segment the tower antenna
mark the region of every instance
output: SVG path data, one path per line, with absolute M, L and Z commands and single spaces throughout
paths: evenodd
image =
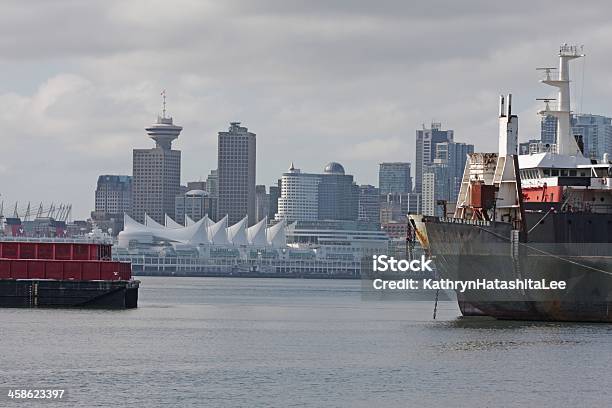
M 583 100 L 585 81 L 586 59 L 586 54 L 583 58 L 582 63 L 582 79 L 581 83 L 580 102 L 580 111 L 581 115 L 584 111 L 583 110 Z
M 162 117 L 165 118 L 166 118 L 166 91 L 167 90 L 163 89 L 160 95 L 162 96 Z

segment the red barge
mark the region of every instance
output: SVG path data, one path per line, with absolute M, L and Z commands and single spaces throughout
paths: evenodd
M 119 309 L 133 308 L 137 307 L 139 281 L 132 279 L 131 263 L 111 261 L 111 244 L 107 243 L 69 241 L 65 239 L 53 239 L 46 241 L 42 239 L 15 238 L 11 239 L 1 238 L 0 243 L 0 307 L 18 307 L 41 308 L 72 307 Z

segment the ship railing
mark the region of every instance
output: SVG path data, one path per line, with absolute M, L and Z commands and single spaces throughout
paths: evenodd
M 42 236 L 38 237 L 28 236 L 20 236 L 4 235 L 0 237 L 4 241 L 32 242 L 55 243 L 84 243 L 107 244 L 113 244 L 113 240 L 109 238 L 91 237 L 84 236 L 72 237 L 48 237 Z
M 581 56 L 585 47 L 583 45 L 577 46 L 579 45 L 572 45 L 564 44 L 560 46 L 559 52 L 560 56 Z
M 608 213 L 612 214 L 612 204 L 592 204 L 586 203 L 585 206 L 586 207 L 588 212 L 595 213 L 601 213 L 608 214 Z
M 612 214 L 612 204 L 608 204 L 590 203 L 587 202 L 580 205 L 567 205 L 563 212 L 570 213 L 583 213 L 606 214 Z
M 557 80 L 559 76 L 557 68 L 553 67 L 547 67 L 545 68 L 538 68 L 539 73 L 539 79 L 543 81 Z
M 557 112 L 562 111 L 561 106 L 559 102 L 553 99 L 538 99 L 538 101 L 543 102 L 543 107 L 541 104 L 540 114 L 546 114 L 549 112 Z

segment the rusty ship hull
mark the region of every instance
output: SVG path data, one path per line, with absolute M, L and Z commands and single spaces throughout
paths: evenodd
M 607 230 L 612 223 L 612 216 L 593 214 L 590 218 L 579 214 L 557 214 L 533 236 L 543 238 L 549 234 L 575 237 L 580 240 L 582 234 L 601 238 L 593 242 L 560 242 L 553 239 L 542 242 L 533 241 L 526 243 L 512 240 L 512 225 L 500 222 L 480 222 L 475 225 L 468 222 L 434 217 L 424 217 L 418 226 L 419 235 L 425 239 L 441 279 L 467 281 L 481 279 L 509 281 L 526 279 L 567 282 L 567 289 L 563 291 L 531 290 L 475 290 L 457 293 L 459 306 L 464 316 L 486 315 L 499 319 L 553 321 L 612 322 L 612 268 L 612 258 L 607 238 Z M 535 214 L 532 218 L 537 222 Z

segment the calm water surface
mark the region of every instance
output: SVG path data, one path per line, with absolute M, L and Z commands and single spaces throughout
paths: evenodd
M 325 406 L 358 407 L 449 407 L 542 406 L 601 407 L 612 406 L 612 325 L 499 322 L 485 319 L 462 319 L 452 302 L 441 303 L 436 321 L 432 320 L 433 301 L 362 301 L 359 281 L 189 278 L 143 278 L 141 283 L 139 309 L 126 311 L 0 309 L 0 380 L 3 387 L 31 388 L 50 387 L 67 389 L 67 400 L 57 404 L 46 402 L 37 406 L 249 407 L 260 406 L 295 407 Z M 0 395 L 0 406 L 36 406 L 23 402 L 11 402 Z

